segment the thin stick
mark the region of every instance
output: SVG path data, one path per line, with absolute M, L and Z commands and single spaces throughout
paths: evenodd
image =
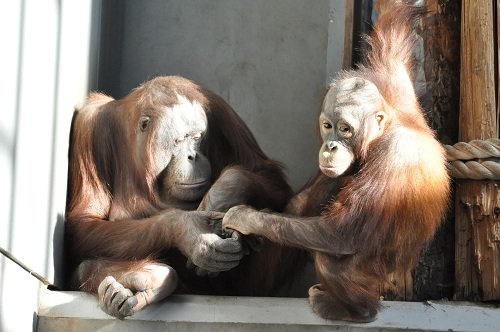
M 1 247 L 0 248 L 0 253 L 15 263 L 33 276 L 40 281 L 50 289 L 52 290 L 56 290 L 57 288 L 56 286 L 52 284 L 45 278 L 39 274 L 28 267 L 20 261 L 9 252 Z

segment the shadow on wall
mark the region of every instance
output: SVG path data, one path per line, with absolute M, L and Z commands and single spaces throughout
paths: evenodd
M 57 216 L 57 221 L 55 225 L 52 242 L 54 250 L 53 251 L 54 273 L 54 285 L 62 289 L 66 286 L 65 283 L 66 278 L 64 264 L 64 215 L 59 213 Z

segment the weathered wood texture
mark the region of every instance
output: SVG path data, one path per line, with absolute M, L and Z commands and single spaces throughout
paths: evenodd
M 460 79 L 460 37 L 461 1 L 453 0 L 426 0 L 428 13 L 424 18 L 418 33 L 423 38 L 424 52 L 424 70 L 426 87 L 420 99 L 424 107 L 429 124 L 437 133 L 439 140 L 444 144 L 455 144 L 458 137 L 458 116 L 460 92 L 460 87 L 458 83 Z
M 500 195 L 498 181 L 457 181 L 457 189 L 455 209 L 456 216 L 455 291 L 455 299 L 493 300 L 500 299 Z M 496 67 L 498 41 L 495 39 L 497 26 L 495 25 L 496 7 L 495 0 L 462 1 L 461 46 L 461 87 L 459 133 L 459 141 L 469 141 L 473 139 L 485 139 L 498 136 L 497 80 Z
M 458 83 L 460 79 L 460 33 L 461 1 L 453 0 L 426 0 L 426 8 L 429 14 L 425 15 L 417 32 L 422 39 L 423 51 L 422 65 L 424 78 L 417 79 L 417 84 L 423 83 L 423 87 L 418 87 L 419 97 L 425 112 L 429 124 L 437 133 L 438 138 L 442 144 L 453 144 L 457 142 L 458 134 L 458 116 L 460 88 Z M 422 300 L 449 298 L 453 297 L 454 281 L 454 259 L 455 243 L 454 226 L 455 222 L 454 209 L 450 208 L 448 215 L 432 241 L 422 252 L 420 261 L 413 274 L 413 300 Z
M 354 3 L 353 1 L 345 1 L 345 19 L 344 42 L 344 49 L 343 64 L 343 68 L 347 70 L 352 66 L 353 32 Z

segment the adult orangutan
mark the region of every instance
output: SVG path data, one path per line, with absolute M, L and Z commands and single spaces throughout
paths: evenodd
M 142 85 L 119 101 L 101 94 L 91 94 L 81 109 L 74 113 L 69 156 L 69 173 L 65 237 L 71 288 L 98 294 L 101 307 L 108 313 L 121 318 L 139 311 L 146 305 L 163 299 L 176 289 L 178 279 L 183 292 L 252 295 L 265 295 L 282 282 L 277 270 L 283 257 L 280 247 L 274 244 L 265 245 L 261 252 L 243 257 L 246 249 L 237 233 L 224 238 L 215 233 L 216 220 L 220 222 L 222 214 L 213 211 L 224 211 L 237 204 L 248 204 L 258 208 L 282 209 L 292 194 L 278 163 L 267 158 L 244 123 L 223 99 L 189 80 L 179 77 L 158 77 Z M 215 278 L 201 278 L 185 267 L 188 262 L 196 265 L 198 272 L 221 273 Z
M 309 288 L 309 300 L 314 312 L 327 319 L 366 322 L 374 320 L 380 306 L 378 292 L 380 284 L 386 282 L 390 272 L 400 275 L 415 267 L 421 249 L 433 236 L 446 212 L 450 185 L 443 149 L 428 126 L 418 102 L 409 76 L 414 41 L 413 26 L 423 9 L 401 1 L 376 22 L 373 34 L 368 40 L 371 47 L 363 63 L 358 69 L 342 73 L 331 85 L 324 99 L 319 121 L 322 144 L 319 154 L 319 165 L 321 172 L 308 186 L 291 201 L 287 212 L 310 217 L 300 217 L 262 212 L 243 206 L 231 208 L 224 216 L 223 226 L 247 234 L 261 235 L 277 243 L 307 249 L 313 253 L 319 283 Z

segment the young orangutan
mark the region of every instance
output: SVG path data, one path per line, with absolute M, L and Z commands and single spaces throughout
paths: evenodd
M 319 283 L 309 288 L 309 300 L 314 312 L 327 319 L 366 322 L 374 320 L 380 306 L 378 293 L 380 284 L 387 280 L 389 273 L 401 274 L 415 267 L 422 247 L 433 237 L 446 212 L 450 183 L 443 149 L 428 126 L 418 102 L 409 75 L 414 41 L 413 26 L 423 9 L 405 2 L 400 2 L 378 20 L 369 42 L 371 49 L 358 69 L 342 73 L 331 85 L 324 99 L 319 121 L 322 144 L 319 154 L 319 165 L 321 172 L 308 186 L 291 201 L 287 212 L 310 217 L 295 217 L 258 211 L 245 206 L 232 207 L 224 216 L 223 227 L 233 229 L 245 234 L 256 234 L 285 245 L 306 249 L 312 252 Z

